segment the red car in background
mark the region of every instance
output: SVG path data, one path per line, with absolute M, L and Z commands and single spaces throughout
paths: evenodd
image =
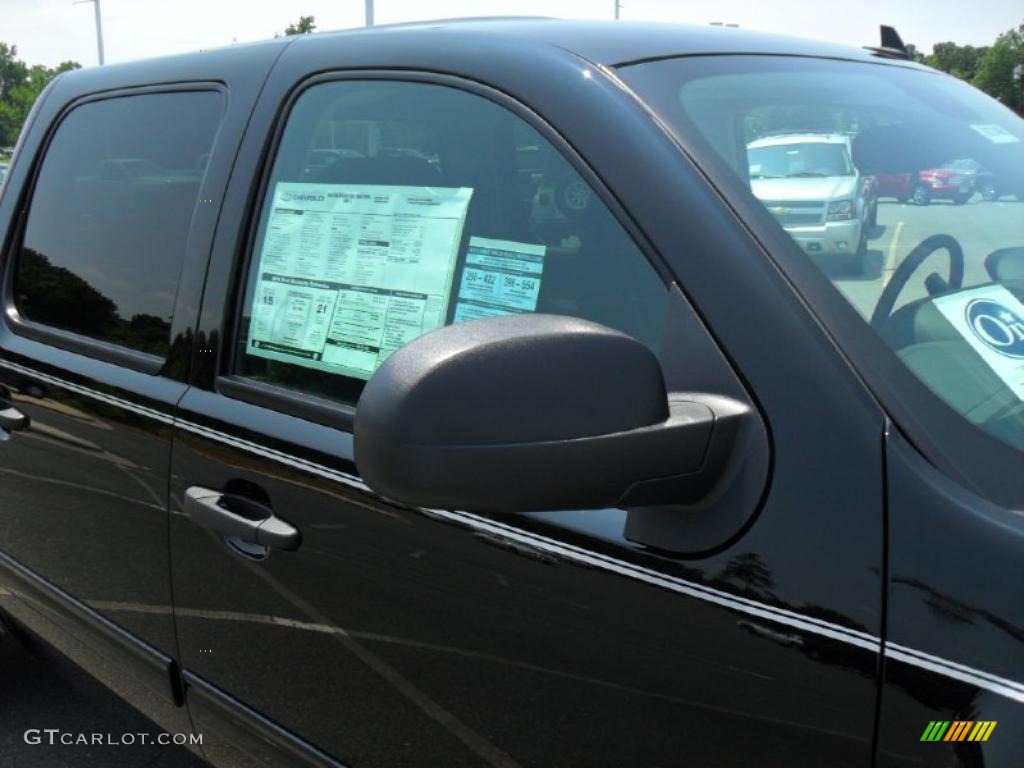
M 894 197 L 901 202 L 911 202 L 918 205 L 927 205 L 934 199 L 950 200 L 956 204 L 964 204 L 978 191 L 985 200 L 994 200 L 1000 195 L 994 175 L 972 159 L 964 158 L 944 163 L 937 167 L 920 171 L 916 174 L 910 173 L 889 174 L 876 173 L 877 194 L 881 197 Z

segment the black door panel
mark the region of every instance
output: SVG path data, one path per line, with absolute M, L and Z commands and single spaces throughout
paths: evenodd
M 925 462 L 895 428 L 888 437 L 890 556 L 889 617 L 879 739 L 881 765 L 897 765 L 908 759 L 930 764 L 1000 768 L 1019 765 L 1024 746 L 1024 568 L 1020 556 L 1024 541 L 1024 520 L 1018 512 L 1002 509 L 958 486 Z M 921 740 L 932 722 L 949 722 L 939 743 Z M 979 722 L 995 722 L 985 742 L 969 740 Z M 944 740 L 954 735 L 954 723 L 970 723 L 965 741 Z
M 170 606 L 166 545 L 162 531 L 166 526 L 166 475 L 170 460 L 171 410 L 185 385 L 161 381 L 93 361 L 84 362 L 97 378 L 69 375 L 69 371 L 47 366 L 56 376 L 17 362 L 13 355 L 0 362 L 0 376 L 11 403 L 30 418 L 30 425 L 0 444 L 0 494 L 4 500 L 3 538 L 5 553 L 71 594 L 97 606 L 138 603 Z M 126 628 L 155 647 L 171 649 L 175 641 L 167 615 L 128 618 Z M 67 366 L 74 356 L 9 336 L 6 348 L 35 346 L 37 356 L 61 357 Z
M 770 598 L 748 602 L 735 592 L 741 584 L 751 596 L 773 588 L 771 562 L 754 552 L 734 553 L 683 567 L 604 542 L 597 552 L 563 542 L 552 525 L 529 518 L 492 519 L 459 513 L 419 512 L 383 504 L 359 486 L 344 461 L 316 466 L 297 456 L 294 469 L 258 446 L 272 441 L 245 430 L 241 446 L 213 426 L 191 426 L 190 394 L 184 399 L 172 487 L 176 513 L 188 485 L 222 487 L 240 480 L 260 483 L 278 511 L 303 532 L 299 552 L 271 552 L 264 561 L 248 561 L 220 537 L 181 513 L 173 515 L 177 616 L 184 666 L 278 723 L 352 765 L 667 765 L 682 751 L 712 765 L 744 765 L 748 755 L 725 735 L 733 730 L 753 749 L 769 749 L 791 765 L 838 742 L 845 745 L 842 765 L 867 765 L 873 713 L 862 704 L 873 695 L 877 637 L 831 623 L 808 610 L 788 613 Z M 246 405 L 254 414 L 246 423 L 286 428 L 291 418 Z M 307 430 L 329 438 L 330 429 L 317 427 Z
M 54 81 L 22 138 L 0 204 L 3 321 L 0 325 L 0 411 L 12 406 L 29 418 L 27 428 L 0 431 L 0 478 L 0 576 L 5 582 L 0 607 L 64 652 L 171 732 L 192 731 L 177 675 L 168 547 L 168 484 L 174 406 L 186 389 L 194 347 L 198 301 L 222 198 L 242 132 L 263 79 L 281 48 L 272 44 L 258 52 L 233 49 L 184 60 L 178 58 L 69 72 Z
M 19 574 L 1 608 L 70 653 L 76 652 L 64 646 L 63 632 L 81 633 L 76 623 L 88 625 L 86 635 L 101 643 L 110 662 L 120 657 L 124 676 L 137 678 L 132 699 L 167 728 L 186 733 L 191 727 L 183 710 L 173 706 L 168 665 L 177 645 L 172 621 L 167 538 L 167 475 L 170 458 L 172 409 L 186 385 L 132 372 L 20 338 L 3 329 L 0 338 L 6 357 L 0 361 L 0 398 L 28 416 L 29 424 L 0 443 L 0 543 L 12 574 Z M 84 662 L 99 675 L 107 676 L 101 653 Z M 45 618 L 64 629 L 49 629 Z M 116 622 L 117 628 L 105 626 L 104 620 Z
M 273 72 L 242 148 L 211 261 L 197 335 L 202 354 L 180 408 L 172 462 L 172 570 L 183 669 L 203 689 L 192 699 L 196 725 L 230 765 L 250 765 L 252 750 L 270 764 L 294 747 L 318 762 L 311 745 L 348 765 L 646 766 L 763 764 L 768 754 L 784 765 L 871 765 L 883 599 L 883 416 L 761 251 L 672 143 L 612 82 L 597 75 L 582 88 L 578 58 L 553 54 L 529 59 L 498 47 L 474 58 L 469 48 L 448 53 L 405 44 L 399 32 L 366 48 L 357 37 L 343 53 L 312 38 L 289 49 Z M 352 461 L 351 411 L 330 402 L 327 387 L 303 411 L 301 378 L 262 383 L 259 399 L 234 386 L 241 295 L 262 193 L 259 183 L 284 99 L 305 76 L 364 60 L 420 70 L 464 71 L 478 81 L 503 83 L 560 128 L 594 167 L 581 178 L 612 185 L 603 199 L 635 242 L 645 242 L 671 267 L 658 272 L 666 285 L 677 280 L 692 303 L 686 322 L 675 316 L 677 347 L 661 351 L 669 389 L 703 388 L 710 380 L 687 323 L 704 329 L 762 413 L 772 447 L 767 486 L 756 500 L 698 555 L 671 555 L 623 538 L 627 513 L 617 510 L 495 517 L 397 508 L 366 490 Z M 194 486 L 225 494 L 235 487 L 258 487 L 272 513 L 301 532 L 299 550 L 247 553 L 184 514 L 185 491 Z M 244 730 L 263 727 L 256 711 L 295 737 L 248 742 Z M 612 135 L 632 135 L 633 141 L 612 145 Z M 626 258 L 611 261 L 628 279 Z

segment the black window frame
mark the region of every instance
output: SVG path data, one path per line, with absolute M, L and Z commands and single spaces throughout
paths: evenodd
M 565 137 L 537 112 L 508 93 L 466 77 L 419 70 L 343 69 L 313 74 L 295 83 L 282 99 L 269 128 L 259 163 L 258 182 L 253 186 L 240 232 L 230 275 L 221 326 L 225 343 L 220 345 L 213 385 L 215 391 L 226 397 L 349 433 L 353 431 L 356 407 L 289 388 L 255 380 L 235 372 L 237 345 L 240 334 L 249 273 L 255 251 L 259 224 L 277 154 L 295 104 L 307 90 L 323 83 L 373 81 L 414 83 L 449 87 L 483 98 L 510 112 L 534 130 L 555 149 L 589 186 L 665 286 L 666 296 L 677 281 L 667 262 L 600 176 Z
M 10 244 L 0 260 L 4 268 L 0 296 L 6 324 L 14 334 L 44 344 L 139 372 L 155 376 L 162 372 L 167 362 L 167 357 L 136 350 L 31 320 L 21 314 L 16 306 L 14 284 L 38 179 L 54 138 L 67 117 L 76 109 L 84 105 L 120 98 L 165 93 L 215 92 L 222 97 L 223 110 L 215 132 L 211 152 L 215 151 L 228 103 L 228 90 L 225 83 L 204 80 L 166 84 L 154 84 L 97 92 L 75 98 L 62 107 L 49 126 L 29 169 L 28 180 L 17 203 L 17 212 Z M 187 265 L 186 254 L 182 255 L 182 272 Z

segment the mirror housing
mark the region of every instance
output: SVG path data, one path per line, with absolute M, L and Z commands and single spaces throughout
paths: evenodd
M 517 512 L 693 502 L 708 490 L 724 469 L 737 428 L 749 410 L 746 405 L 724 397 L 667 393 L 658 358 L 639 341 L 593 322 L 564 316 L 524 314 L 490 318 L 444 327 L 420 337 L 393 353 L 368 382 L 357 405 L 354 432 L 356 465 L 366 484 L 384 497 L 418 507 L 487 512 Z

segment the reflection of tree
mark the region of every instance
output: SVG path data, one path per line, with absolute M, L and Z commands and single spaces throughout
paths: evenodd
M 953 623 L 966 624 L 971 624 L 978 610 L 959 601 L 949 595 L 937 591 L 932 586 L 917 579 L 912 579 L 898 576 L 893 578 L 893 583 L 905 585 L 922 592 L 924 604 L 939 617 Z
M 738 582 L 748 591 L 755 594 L 770 594 L 775 585 L 771 571 L 757 553 L 749 552 L 732 557 L 717 578 L 722 581 Z
M 896 576 L 892 583 L 906 586 L 924 593 L 923 600 L 926 605 L 941 618 L 957 623 L 974 623 L 974 618 L 981 618 L 1019 642 L 1024 642 L 1024 627 L 1013 624 L 1004 617 L 993 613 L 987 609 L 966 604 L 948 594 L 937 591 L 930 585 L 918 579 Z
M 46 256 L 26 247 L 21 253 L 17 273 L 16 293 L 18 309 L 30 320 L 153 354 L 163 355 L 167 349 L 170 324 L 166 319 L 143 313 L 137 314 L 127 320 L 121 317 L 116 304 L 86 281 L 66 268 L 53 265 Z
M 797 106 L 777 106 L 765 107 L 749 112 L 745 119 L 746 139 L 750 140 L 773 133 L 785 131 L 791 132 L 828 133 L 850 130 L 853 124 L 853 118 L 849 110 L 839 109 L 835 107 L 819 105 L 801 105 Z
M 807 616 L 819 619 L 841 626 L 867 633 L 869 632 L 868 628 L 863 625 L 853 621 L 850 617 L 843 613 L 830 608 L 813 604 L 804 604 L 799 607 L 799 612 Z
M 26 247 L 21 253 L 18 266 L 16 287 L 19 311 L 33 321 L 62 328 L 91 336 L 103 336 L 108 328 L 119 320 L 116 305 L 84 280 L 65 268 L 52 265 L 46 256 Z
M 966 624 L 972 624 L 973 611 L 963 604 L 933 592 L 926 597 L 925 602 L 931 610 L 939 616 L 953 623 Z
M 191 364 L 191 358 L 195 337 L 192 329 L 188 328 L 183 332 L 178 334 L 171 342 L 169 351 L 167 355 L 167 362 L 163 371 L 163 375 L 182 381 L 188 381 Z
M 207 334 L 199 332 L 196 342 L 197 353 L 194 358 L 196 362 L 198 375 L 204 379 L 211 380 L 216 374 L 216 367 L 219 350 L 219 332 L 215 329 Z
M 170 326 L 166 320 L 149 314 L 136 314 L 128 321 L 118 318 L 107 338 L 110 342 L 161 355 L 166 351 Z

